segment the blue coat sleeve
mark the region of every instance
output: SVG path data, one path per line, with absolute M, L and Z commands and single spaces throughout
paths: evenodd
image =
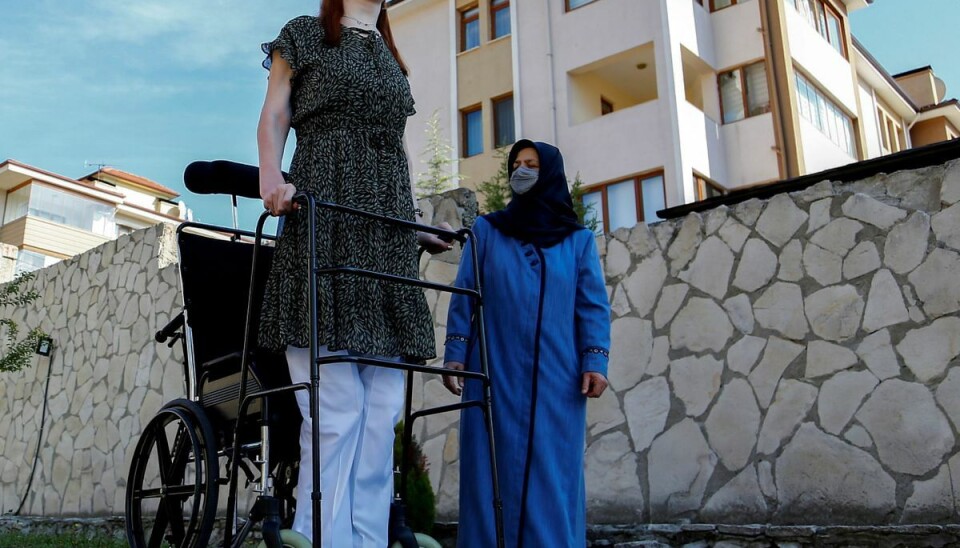
M 594 237 L 591 235 L 579 257 L 575 311 L 575 316 L 578 350 L 580 355 L 581 373 L 596 372 L 606 376 L 608 363 L 610 343 L 610 309 L 605 286 L 603 273 Z
M 444 362 L 456 362 L 465 363 L 470 342 L 474 334 L 473 325 L 474 302 L 470 297 L 458 294 L 452 294 L 450 302 L 447 319 L 447 334 L 445 342 L 445 351 Z M 460 288 L 475 289 L 474 276 L 475 265 L 473 259 L 473 247 L 477 246 L 478 252 L 484 248 L 480 239 L 484 231 L 482 224 L 486 221 L 478 220 L 474 227 L 474 238 L 469 240 L 463 250 L 457 276 L 454 285 Z

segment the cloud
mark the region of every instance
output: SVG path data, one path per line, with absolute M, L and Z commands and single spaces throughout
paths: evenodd
M 157 59 L 200 67 L 227 64 L 246 63 L 261 41 L 270 39 L 287 19 L 306 10 L 311 13 L 313 1 L 305 0 L 140 0 L 90 0 L 67 4 L 46 0 L 43 4 L 45 24 L 41 27 L 48 38 L 59 40 L 70 37 L 86 46 L 107 45 L 142 48 L 154 53 Z

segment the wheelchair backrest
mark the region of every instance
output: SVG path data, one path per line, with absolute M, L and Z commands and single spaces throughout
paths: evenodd
M 186 325 L 188 332 L 188 350 L 194 394 L 215 419 L 229 421 L 237 418 L 240 378 L 240 359 L 243 351 L 254 248 L 252 243 L 188 227 L 181 227 L 178 236 L 181 281 L 184 300 Z M 259 351 L 256 344 L 260 313 L 266 279 L 272 262 L 273 247 L 260 246 L 257 261 L 257 271 L 253 287 L 252 341 L 250 346 L 253 358 L 247 385 L 247 392 L 290 383 L 283 356 Z M 259 404 L 250 407 L 249 414 L 259 413 Z

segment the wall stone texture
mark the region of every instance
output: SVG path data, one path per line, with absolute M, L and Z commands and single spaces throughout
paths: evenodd
M 0 388 L 0 481 L 0 514 L 17 510 L 24 499 L 21 514 L 43 516 L 122 515 L 129 459 L 141 430 L 163 403 L 185 395 L 181 348 L 156 344 L 152 335 L 180 310 L 180 299 L 174 229 L 158 225 L 108 242 L 77 257 L 38 271 L 26 288 L 38 290 L 40 297 L 27 308 L 5 307 L 0 314 L 19 323 L 23 331 L 37 327 L 50 334 L 56 346 L 50 359 L 36 358 L 36 364 L 17 373 L 5 373 Z M 46 418 L 41 435 L 40 426 L 49 372 Z M 39 442 L 40 449 L 32 482 L 27 488 Z
M 651 225 L 641 225 L 598 238 L 612 311 L 610 389 L 587 407 L 586 474 L 589 520 L 596 523 L 689 523 L 847 525 L 943 524 L 957 521 L 960 487 L 960 282 L 960 160 L 944 165 L 880 175 L 852 183 L 821 182 L 802 191 L 726 206 Z M 0 313 L 52 333 L 58 347 L 52 360 L 48 410 L 36 474 L 23 513 L 52 516 L 121 514 L 128 458 L 142 427 L 163 403 L 184 394 L 179 352 L 153 342 L 152 333 L 178 311 L 180 303 L 172 231 L 159 227 L 135 233 L 39 272 L 33 283 L 43 297 L 28 310 L 4 310 Z M 0 384 L 0 473 L 2 513 L 18 507 L 35 452 L 48 365 L 41 362 Z M 456 520 L 459 483 L 459 429 L 455 413 L 424 418 L 414 426 L 428 462 L 441 520 Z M 472 194 L 460 190 L 419 202 L 427 223 L 470 224 L 477 213 Z M 421 259 L 421 273 L 431 281 L 451 284 L 456 274 L 459 250 Z M 414 386 L 414 407 L 455 403 L 437 376 L 420 375 Z M 448 295 L 426 291 L 435 318 L 438 352 L 442 356 Z
M 960 281 L 960 160 L 946 165 L 881 175 L 853 183 L 822 182 L 804 190 L 746 202 L 647 226 L 641 225 L 598 238 L 613 312 L 609 391 L 589 403 L 586 448 L 586 474 L 589 520 L 610 523 L 689 523 L 858 524 L 947 523 L 956 520 L 960 477 L 960 395 Z M 456 421 L 432 417 L 416 430 L 425 447 L 443 518 L 455 519 L 458 482 Z M 443 256 L 430 261 L 425 270 L 432 281 L 451 282 L 456 271 Z M 432 378 L 418 395 L 427 404 L 446 404 L 455 400 Z M 441 342 L 446 303 L 432 297 Z

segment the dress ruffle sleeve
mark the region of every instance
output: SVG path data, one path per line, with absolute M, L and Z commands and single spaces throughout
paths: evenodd
M 295 73 L 299 71 L 300 67 L 296 36 L 296 28 L 299 23 L 299 18 L 290 21 L 282 28 L 277 38 L 272 41 L 261 44 L 261 49 L 266 56 L 261 65 L 266 69 L 270 70 L 272 63 L 272 55 L 274 51 L 279 51 L 282 58 L 287 61 Z

